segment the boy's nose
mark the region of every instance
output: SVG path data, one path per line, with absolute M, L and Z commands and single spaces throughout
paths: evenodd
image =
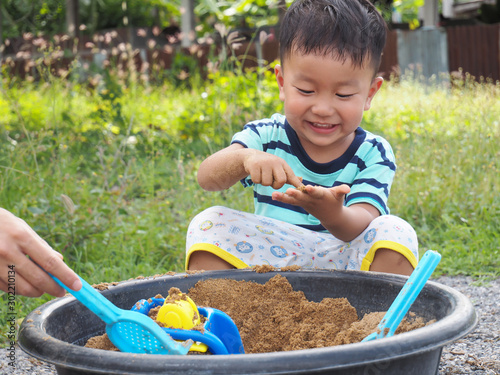
M 312 108 L 312 112 L 316 115 L 323 117 L 331 116 L 335 114 L 335 110 L 332 99 L 330 98 L 327 98 L 323 99 L 318 99 L 314 104 Z

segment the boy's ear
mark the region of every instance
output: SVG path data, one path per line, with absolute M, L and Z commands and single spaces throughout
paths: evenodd
M 274 69 L 276 78 L 278 84 L 279 90 L 279 97 L 281 101 L 284 101 L 285 98 L 284 93 L 284 88 L 283 68 L 282 69 L 281 65 L 277 64 Z
M 384 80 L 383 78 L 379 76 L 373 79 L 371 84 L 367 98 L 365 102 L 364 110 L 366 111 L 370 109 L 372 100 L 375 95 L 379 90 L 382 85 Z

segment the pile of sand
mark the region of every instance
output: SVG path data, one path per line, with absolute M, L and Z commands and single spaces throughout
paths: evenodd
M 225 279 L 211 279 L 198 282 L 188 293 L 197 306 L 212 307 L 223 311 L 231 317 L 238 328 L 245 348 L 245 353 L 261 353 L 326 347 L 359 342 L 370 333 L 375 331 L 385 312 L 376 312 L 367 314 L 360 320 L 355 309 L 346 298 L 326 298 L 319 302 L 308 301 L 302 291 L 294 291 L 286 278 L 278 274 L 262 285 L 254 282 Z M 117 350 L 105 334 L 88 340 L 86 347 L 108 350 Z M 426 325 L 422 318 L 413 317 L 409 320 L 404 318 L 396 333 L 406 332 Z M 155 320 L 156 311 L 152 310 L 149 315 Z M 177 293 L 179 289 L 173 288 L 168 292 L 172 294 Z

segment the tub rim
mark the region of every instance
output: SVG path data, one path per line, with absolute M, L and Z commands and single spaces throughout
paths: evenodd
M 425 352 L 437 350 L 441 351 L 444 346 L 468 334 L 476 327 L 478 320 L 474 307 L 466 296 L 451 287 L 428 280 L 422 292 L 436 293 L 450 301 L 452 311 L 437 322 L 415 330 L 379 340 L 328 347 L 283 352 L 205 356 L 184 356 L 176 355 L 162 356 L 146 354 L 134 354 L 87 348 L 57 339 L 47 334 L 43 323 L 58 309 L 70 303 L 80 303 L 70 295 L 52 300 L 31 312 L 24 320 L 19 331 L 18 342 L 20 348 L 28 354 L 40 360 L 65 368 L 75 368 L 81 371 L 91 371 L 95 373 L 108 373 L 132 374 L 162 372 L 168 362 L 169 373 L 187 374 L 191 371 L 198 374 L 210 374 L 220 370 L 224 373 L 241 374 L 288 373 L 288 374 L 354 367 L 398 359 Z M 214 278 L 233 278 L 231 274 L 238 275 L 237 280 L 249 280 L 254 270 L 209 271 L 188 274 L 184 273 L 124 281 L 110 286 L 104 295 L 118 291 L 123 288 L 143 282 L 173 281 L 177 278 L 196 278 L 196 281 Z M 408 277 L 397 275 L 363 271 L 323 270 L 299 270 L 297 271 L 274 271 L 259 275 L 267 275 L 269 279 L 278 273 L 285 277 L 292 273 L 306 276 L 329 277 L 344 277 L 348 275 L 359 280 L 375 277 L 402 287 Z M 132 363 L 134 367 L 133 371 L 128 368 Z M 34 345 L 44 341 L 46 345 Z M 439 340 L 435 337 L 439 331 Z

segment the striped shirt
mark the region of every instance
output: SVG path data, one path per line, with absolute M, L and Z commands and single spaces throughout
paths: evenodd
M 360 127 L 355 131 L 355 139 L 344 154 L 340 157 L 328 163 L 317 163 L 308 156 L 301 144 L 296 134 L 283 115 L 275 114 L 269 119 L 258 120 L 248 123 L 241 132 L 235 133 L 231 143 L 239 143 L 245 147 L 260 150 L 280 157 L 285 160 L 297 176 L 303 177 L 303 184 L 308 184 L 329 187 L 347 184 L 351 189 L 344 202 L 346 206 L 358 203 L 369 203 L 378 209 L 381 214 L 389 214 L 387 202 L 396 167 L 394 154 L 390 145 L 385 139 L 364 130 Z M 271 187 L 253 183 L 250 176 L 240 181 L 246 187 L 253 186 L 254 193 L 255 214 L 277 219 L 316 231 L 325 231 L 325 229 L 315 217 L 309 214 L 301 207 L 286 204 L 272 200 L 271 195 L 276 190 Z M 292 185 L 285 185 L 279 191 L 285 191 Z

